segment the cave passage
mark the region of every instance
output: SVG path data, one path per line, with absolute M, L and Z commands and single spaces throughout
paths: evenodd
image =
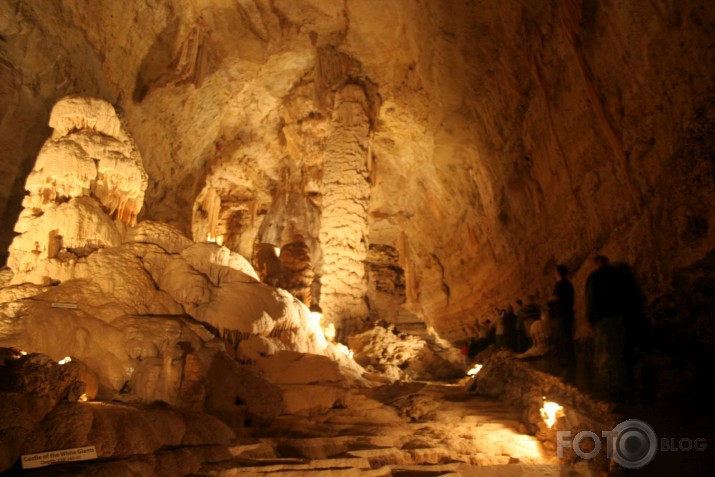
M 715 143 L 715 2 L 680 0 L 637 2 L 490 0 L 171 0 L 83 1 L 7 0 L 0 2 L 0 219 L 0 434 L 1 475 L 214 476 L 279 474 L 284 476 L 581 475 L 702 475 L 713 466 L 712 407 L 708 400 L 715 344 L 712 321 L 715 298 Z

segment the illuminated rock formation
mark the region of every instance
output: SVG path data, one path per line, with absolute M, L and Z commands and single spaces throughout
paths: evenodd
M 321 306 L 328 321 L 334 323 L 340 332 L 346 336 L 360 327 L 361 322 L 368 314 L 366 301 L 367 287 L 366 259 L 368 246 L 367 221 L 367 209 L 369 201 L 368 162 L 369 118 L 366 113 L 367 101 L 363 89 L 357 86 L 348 86 L 338 93 L 332 120 L 332 132 L 326 140 L 323 174 L 323 207 L 321 220 L 320 239 L 323 256 L 323 269 L 321 281 Z
M 384 320 L 411 334 L 430 328 L 453 344 L 469 338 L 471 324 L 530 294 L 545 303 L 553 285 L 552 270 L 558 262 L 568 264 L 576 291 L 576 339 L 586 342 L 592 334 L 584 319 L 584 284 L 596 252 L 630 264 L 642 289 L 652 333 L 655 390 L 670 388 L 690 396 L 699 382 L 708 382 L 715 342 L 711 318 L 715 261 L 713 154 L 715 133 L 712 31 L 715 3 L 698 0 L 629 2 L 510 0 L 386 1 L 372 0 L 128 0 L 120 2 L 5 0 L 0 3 L 0 251 L 8 250 L 12 276 L 0 271 L 0 343 L 28 343 L 58 360 L 66 345 L 81 353 L 109 395 L 131 385 L 143 400 L 162 396 L 172 403 L 199 402 L 201 395 L 233 423 L 257 419 L 257 399 L 233 406 L 231 393 L 254 384 L 284 406 L 285 389 L 241 380 L 233 358 L 254 364 L 276 354 L 290 367 L 289 352 L 344 353 L 321 337 L 320 326 L 304 305 L 317 303 L 346 339 L 368 322 Z M 307 300 L 307 273 L 295 284 L 281 283 L 283 267 L 274 249 L 291 242 L 296 233 L 303 236 L 313 270 L 311 297 Z M 228 375 L 225 394 L 212 394 L 193 379 L 206 371 L 213 377 Z M 408 439 L 398 444 L 397 460 L 420 454 L 421 441 Z M 330 389 L 321 405 L 356 403 Z M 430 414 L 417 397 L 404 414 Z M 142 364 L 127 351 L 127 329 L 137 330 L 131 339 Z M 220 366 L 203 362 L 220 343 Z M 309 403 L 297 400 L 285 406 L 311 414 Z M 143 330 L 167 342 L 134 339 Z M 369 467 L 379 463 L 378 451 L 368 448 Z M 179 366 L 189 379 L 185 389 L 176 380 Z M 197 321 L 213 334 L 210 340 L 194 329 Z M 395 377 L 403 360 L 384 364 Z M 278 411 L 261 407 L 262 423 Z M 156 315 L 158 330 L 141 320 Z M 356 371 L 346 356 L 342 371 Z M 178 334 L 196 350 L 187 353 Z
M 598 251 L 633 265 L 649 299 L 685 300 L 674 276 L 690 267 L 702 267 L 712 250 L 712 191 L 710 173 L 713 80 L 707 66 L 713 63 L 709 26 L 713 13 L 709 2 L 668 0 L 643 5 L 578 2 L 405 2 L 389 6 L 366 0 L 335 4 L 321 0 L 194 3 L 180 0 L 155 5 L 139 0 L 88 5 L 72 0 L 49 6 L 11 0 L 0 7 L 1 56 L 0 201 L 4 224 L 12 224 L 20 210 L 25 179 L 46 137 L 50 109 L 58 97 L 84 91 L 118 106 L 153 180 L 147 187 L 145 218 L 169 223 L 184 232 L 201 229 L 201 242 L 215 225 L 231 249 L 250 257 L 254 243 L 285 244 L 295 231 L 303 234 L 314 258 L 316 278 L 323 275 L 324 260 L 320 252 L 321 212 L 326 220 L 343 220 L 320 186 L 332 187 L 330 168 L 353 156 L 349 174 L 369 178 L 369 187 L 345 187 L 358 214 L 367 206 L 365 245 L 349 233 L 358 263 L 371 244 L 395 247 L 404 273 L 406 306 L 450 340 L 465 338 L 465 325 L 494 307 L 536 291 L 543 296 L 550 292 L 552 264 L 564 261 L 574 273 L 579 324 L 588 255 Z M 76 101 L 54 115 L 59 148 L 85 125 L 122 142 L 110 109 Z M 349 140 L 339 118 L 345 85 L 371 85 L 366 112 L 355 115 L 356 141 Z M 345 288 L 351 315 L 364 317 L 362 271 L 345 261 L 357 285 L 320 279 L 328 287 Z M 96 197 L 130 220 L 135 206 L 97 189 Z M 79 157 L 74 167 L 77 182 L 60 193 L 79 194 L 92 167 Z M 394 229 L 389 238 L 372 236 L 378 222 Z M 119 187 L 121 182 L 107 172 L 106 187 Z M 324 256 L 328 268 L 340 269 L 334 257 Z M 384 305 L 393 314 L 392 303 L 370 304 L 370 313 Z M 345 217 L 345 227 L 363 228 L 353 219 Z M 674 233 L 661 234 L 663 223 L 673 224 Z M 1 237 L 10 244 L 11 231 Z
M 312 303 L 312 287 L 314 278 L 313 267 L 310 255 L 310 250 L 303 240 L 302 236 L 295 236 L 293 241 L 281 247 L 280 256 L 283 280 L 280 286 L 288 291 L 302 302 L 309 307 Z
M 76 260 L 98 249 L 120 245 L 126 225 L 133 226 L 143 204 L 147 180 L 136 145 L 123 130 L 120 120 L 111 105 L 103 101 L 91 98 L 72 96 L 61 100 L 56 104 L 50 117 L 50 126 L 54 128 L 53 136 L 45 143 L 26 182 L 27 195 L 23 202 L 24 209 L 14 229 L 22 235 L 15 238 L 10 248 L 9 265 L 15 273 L 14 283 L 60 280 L 74 276 L 73 268 Z
M 434 350 L 434 346 L 417 336 L 404 333 L 392 326 L 387 327 L 376 326 L 370 330 L 351 336 L 348 340 L 348 345 L 353 352 L 356 361 L 367 369 L 384 375 L 396 380 L 433 380 L 450 379 L 464 375 L 459 363 L 459 358 L 446 353 L 442 356 Z

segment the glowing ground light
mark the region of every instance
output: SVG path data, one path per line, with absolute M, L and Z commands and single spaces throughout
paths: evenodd
M 88 401 L 88 397 L 86 393 L 84 393 L 79 396 L 78 401 L 82 402 L 86 402 Z
M 208 233 L 207 236 L 207 242 L 214 243 L 215 243 L 220 246 L 222 246 L 224 242 L 224 236 L 225 235 L 221 234 L 214 236 L 210 233 Z
M 22 356 L 26 356 L 27 354 L 27 352 L 25 351 L 20 351 L 20 353 Z
M 558 417 L 563 416 L 563 406 L 551 401 L 546 401 L 544 397 L 544 402 L 543 406 L 540 410 L 541 415 L 548 427 L 552 428 L 556 421 Z
M 483 365 L 481 364 L 475 364 L 472 368 L 467 371 L 467 375 L 470 376 L 474 377 L 475 376 L 480 372 L 483 367 Z
M 355 353 L 351 350 L 345 345 L 341 343 L 337 343 L 337 348 L 341 351 L 351 359 L 353 358 L 354 354 Z
M 71 357 L 67 356 L 66 357 L 59 361 L 58 362 L 59 365 L 63 365 L 68 363 L 72 361 Z
M 323 329 L 325 337 L 328 341 L 334 341 L 336 336 L 336 331 L 335 327 L 333 323 L 330 323 Z

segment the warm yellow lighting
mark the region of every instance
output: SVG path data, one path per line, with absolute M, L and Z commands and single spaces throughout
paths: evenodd
M 482 364 L 475 364 L 472 368 L 467 371 L 467 375 L 470 376 L 474 377 L 475 376 L 480 372 L 483 366 Z
M 558 418 L 564 415 L 562 406 L 554 402 L 545 400 L 543 406 L 540 410 L 541 415 L 548 427 L 552 428 Z
M 355 353 L 351 350 L 345 345 L 341 343 L 339 343 L 335 346 L 337 346 L 340 351 L 341 351 L 351 359 L 353 358 L 354 354 Z
M 207 234 L 207 238 L 206 241 L 210 243 L 215 243 L 220 246 L 223 246 L 224 242 L 225 239 L 223 234 L 220 234 L 216 236 L 213 236 L 210 232 Z
M 65 358 L 59 361 L 58 362 L 59 365 L 63 365 L 68 363 L 72 361 L 71 357 L 67 356 Z
M 336 336 L 336 332 L 335 327 L 333 323 L 331 323 L 326 326 L 323 329 L 325 337 L 328 341 L 334 341 L 334 340 Z
M 22 356 L 26 356 L 28 353 L 26 351 L 22 351 L 21 349 L 20 353 Z
M 274 250 L 276 257 L 280 257 L 281 253 L 281 249 L 278 247 L 274 247 Z
M 86 402 L 88 401 L 88 397 L 86 393 L 83 393 L 83 394 L 79 396 L 78 401 L 82 402 Z

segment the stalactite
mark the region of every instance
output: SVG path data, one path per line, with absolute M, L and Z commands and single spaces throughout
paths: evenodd
M 198 241 L 215 240 L 219 233 L 219 223 L 222 205 L 220 196 L 216 190 L 210 186 L 206 186 L 199 195 L 195 203 L 194 217 L 192 227 L 194 240 Z
M 197 86 L 200 86 L 203 79 L 206 75 L 207 49 L 206 43 L 209 34 L 204 19 L 200 16 L 183 41 L 179 46 L 174 58 L 173 62 L 169 65 L 170 71 L 158 80 L 156 86 L 161 87 L 172 83 L 175 84 L 192 83 Z

